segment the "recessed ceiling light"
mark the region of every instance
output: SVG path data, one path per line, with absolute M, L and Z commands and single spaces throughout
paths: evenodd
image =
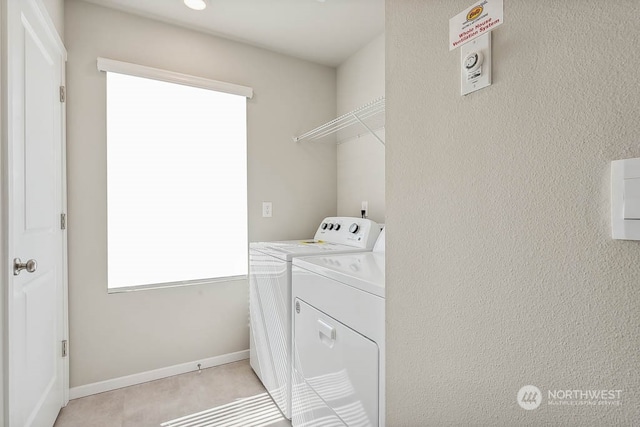
M 184 0 L 184 4 L 188 7 L 194 10 L 203 10 L 207 7 L 205 0 Z

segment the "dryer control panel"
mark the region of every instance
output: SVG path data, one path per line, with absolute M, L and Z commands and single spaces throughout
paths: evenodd
M 364 249 L 372 249 L 380 233 L 380 225 L 370 219 L 351 217 L 328 217 L 323 220 L 315 234 L 314 238 L 315 240 L 352 246 Z

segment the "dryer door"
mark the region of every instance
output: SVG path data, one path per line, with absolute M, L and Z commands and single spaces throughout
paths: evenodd
M 378 426 L 379 352 L 377 344 L 331 317 L 299 299 L 296 298 L 294 320 L 294 366 L 296 379 L 303 382 L 306 387 L 314 392 L 348 426 Z M 308 408 L 296 408 L 303 411 Z

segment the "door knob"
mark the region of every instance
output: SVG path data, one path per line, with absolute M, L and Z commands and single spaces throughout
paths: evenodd
M 27 272 L 32 273 L 36 271 L 37 267 L 37 262 L 33 259 L 28 260 L 27 262 L 23 263 L 20 258 L 15 258 L 14 261 L 14 275 L 19 275 L 22 270 L 26 270 Z

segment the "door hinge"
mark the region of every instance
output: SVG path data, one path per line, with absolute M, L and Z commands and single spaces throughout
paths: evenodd
M 60 89 L 60 102 L 63 103 L 66 101 L 66 90 L 65 86 L 60 86 L 59 91 Z
M 65 213 L 61 213 L 60 224 L 61 229 L 64 230 L 66 229 L 66 215 Z
M 68 351 L 68 342 L 67 340 L 63 340 L 62 343 L 62 358 L 67 357 Z

